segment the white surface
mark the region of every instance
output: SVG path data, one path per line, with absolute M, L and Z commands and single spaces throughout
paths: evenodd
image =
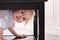
M 60 40 L 59 37 L 60 39 L 60 36 L 48 34 L 45 35 L 45 40 L 58 40 L 58 38 Z
M 58 30 L 56 29 L 54 29 L 50 27 L 51 28 L 47 27 L 46 26 L 45 32 L 48 34 L 57 35 L 58 34 Z
M 45 33 L 54 35 L 58 35 L 59 34 L 60 36 L 60 32 L 59 29 L 60 31 L 59 27 L 60 29 L 59 25 L 60 23 L 59 22 L 59 17 L 60 19 L 59 15 L 60 17 L 59 8 L 59 0 L 48 0 L 45 4 Z M 59 31 L 59 32 L 58 33 L 58 31 Z

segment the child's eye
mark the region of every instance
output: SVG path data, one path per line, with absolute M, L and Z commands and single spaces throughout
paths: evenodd
M 20 12 L 23 14 L 25 12 Z
M 21 12 L 22 15 L 25 15 L 25 12 Z

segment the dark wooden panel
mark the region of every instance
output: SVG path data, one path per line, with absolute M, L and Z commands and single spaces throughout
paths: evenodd
M 43 3 L 45 2 L 41 2 L 39 3 L 0 3 L 0 9 L 7 9 L 12 10 L 13 9 L 42 9 L 42 6 L 41 5 L 44 5 L 41 3 Z M 39 8 L 38 8 L 39 4 L 40 6 Z
M 44 0 L 47 1 L 49 0 Z
M 37 4 L 39 3 L 0 3 L 0 9 L 37 9 Z
M 45 6 L 44 3 L 40 3 L 42 4 L 39 4 L 39 40 L 44 40 L 45 38 L 44 34 L 45 32 L 44 33 L 45 29 L 44 31 L 45 25 L 44 22 L 45 24 L 45 20 L 44 17 L 45 19 L 44 13 L 45 15 L 45 8 L 44 10 Z M 41 6 L 40 7 L 40 5 L 41 5 Z
M 10 3 L 8 2 L 12 3 L 10 2 L 15 3 L 13 2 L 18 3 L 22 2 L 20 3 L 29 2 L 44 2 L 46 0 L 0 0 L 0 4 L 1 2 L 5 3 L 3 2 L 8 3 L 6 2 Z

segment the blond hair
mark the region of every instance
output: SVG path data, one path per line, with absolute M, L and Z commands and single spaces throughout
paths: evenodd
M 33 12 L 31 13 L 33 18 L 35 15 L 35 10 L 30 10 Z M 29 20 L 27 20 L 26 23 L 27 24 Z

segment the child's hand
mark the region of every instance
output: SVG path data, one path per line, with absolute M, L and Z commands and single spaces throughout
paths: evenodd
M 15 36 L 18 38 L 26 38 L 28 36 L 24 34 L 20 34 L 20 35 Z

